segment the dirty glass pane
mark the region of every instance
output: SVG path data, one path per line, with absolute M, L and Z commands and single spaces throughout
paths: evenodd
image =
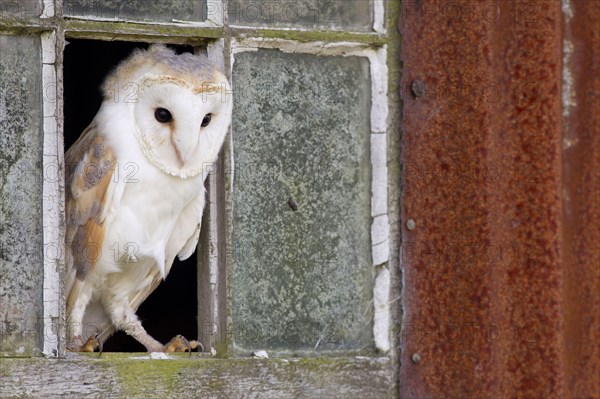
M 42 0 L 0 0 L 0 19 L 11 17 L 24 18 L 32 18 L 39 17 L 42 13 Z
M 339 30 L 372 31 L 373 19 L 372 0 L 256 0 L 231 0 L 228 4 L 227 14 L 231 25 L 261 26 L 274 27 L 289 27 L 320 28 Z
M 0 0 L 0 19 L 11 17 L 24 18 L 34 18 L 40 16 L 42 12 L 42 0 Z
M 367 312 L 372 296 L 372 271 L 370 247 L 370 178 L 369 137 L 370 89 L 368 60 L 356 57 L 324 57 L 302 54 L 287 54 L 271 49 L 236 54 L 233 72 L 234 95 L 233 146 L 235 168 L 233 190 L 233 274 L 232 278 L 233 336 L 234 347 L 238 353 L 258 349 L 312 351 L 365 349 L 372 343 L 372 315 Z
M 206 0 L 130 0 L 126 1 L 114 0 L 64 0 L 64 14 L 68 16 L 80 16 L 98 18 L 104 19 L 131 20 L 151 22 L 173 22 L 173 20 L 184 21 L 205 21 L 207 13 Z
M 43 265 L 42 252 L 42 152 L 41 76 L 40 40 L 35 37 L 0 36 L 0 355 L 25 356 L 39 353 L 41 338 Z

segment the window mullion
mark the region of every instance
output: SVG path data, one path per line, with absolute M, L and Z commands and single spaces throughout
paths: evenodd
M 62 139 L 58 133 L 57 125 L 58 113 L 57 103 L 56 54 L 56 34 L 54 30 L 41 34 L 42 52 L 42 89 L 43 119 L 43 180 L 42 184 L 43 202 L 43 243 L 44 265 L 43 296 L 43 353 L 47 356 L 58 356 L 59 340 L 59 323 L 61 310 L 60 289 L 61 279 L 60 272 L 64 263 L 64 235 L 60 228 L 64 225 L 64 157 L 62 149 Z
M 227 355 L 227 349 L 225 340 L 227 299 L 226 289 L 225 254 L 225 242 L 223 237 L 224 227 L 221 218 L 225 211 L 223 194 L 223 150 L 215 165 L 206 165 L 208 176 L 206 180 L 207 193 L 202 230 L 202 237 L 199 245 L 198 298 L 198 331 L 200 342 L 205 346 L 205 350 L 210 351 L 212 347 L 221 355 Z M 208 44 L 207 55 L 212 62 L 225 71 L 224 59 L 224 40 L 218 40 Z

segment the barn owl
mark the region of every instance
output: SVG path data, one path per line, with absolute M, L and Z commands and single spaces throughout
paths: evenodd
M 167 276 L 176 256 L 183 260 L 192 255 L 198 242 L 205 197 L 204 181 L 217 157 L 230 123 L 232 110 L 229 84 L 225 76 L 203 56 L 176 53 L 163 45 L 153 45 L 147 50 L 136 50 L 110 73 L 102 85 L 103 102 L 94 119 L 65 155 L 66 171 L 67 318 L 68 328 L 68 349 L 72 351 L 86 351 L 88 341 L 93 340 L 102 344 L 115 330 L 122 330 L 142 344 L 150 352 L 172 351 L 173 345 L 163 345 L 148 334 L 135 314 L 139 306 Z M 128 96 L 114 95 L 121 88 Z

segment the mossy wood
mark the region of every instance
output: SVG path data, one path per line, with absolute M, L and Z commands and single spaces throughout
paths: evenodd
M 394 397 L 392 386 L 391 362 L 388 358 L 298 359 L 207 359 L 189 358 L 185 355 L 175 356 L 171 359 L 148 359 L 147 354 L 117 354 L 105 353 L 99 359 L 95 353 L 75 359 L 3 359 L 0 363 L 0 396 L 4 398 L 36 398 L 65 396 L 109 399 L 114 398 L 237 398 L 251 399 L 290 398 L 339 398 L 382 399 Z

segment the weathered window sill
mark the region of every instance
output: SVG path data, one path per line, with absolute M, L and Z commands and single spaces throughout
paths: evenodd
M 219 359 L 198 357 L 197 353 L 190 357 L 186 354 L 169 355 L 169 359 L 150 359 L 147 353 L 105 353 L 100 357 L 96 354 L 79 355 L 75 358 L 63 359 L 25 358 L 5 358 L 0 361 L 0 392 L 11 397 L 53 397 L 59 395 L 73 395 L 94 398 L 163 398 L 187 397 L 218 398 L 342 398 L 380 399 L 394 397 L 391 368 L 392 364 L 389 358 L 314 358 L 292 359 Z

